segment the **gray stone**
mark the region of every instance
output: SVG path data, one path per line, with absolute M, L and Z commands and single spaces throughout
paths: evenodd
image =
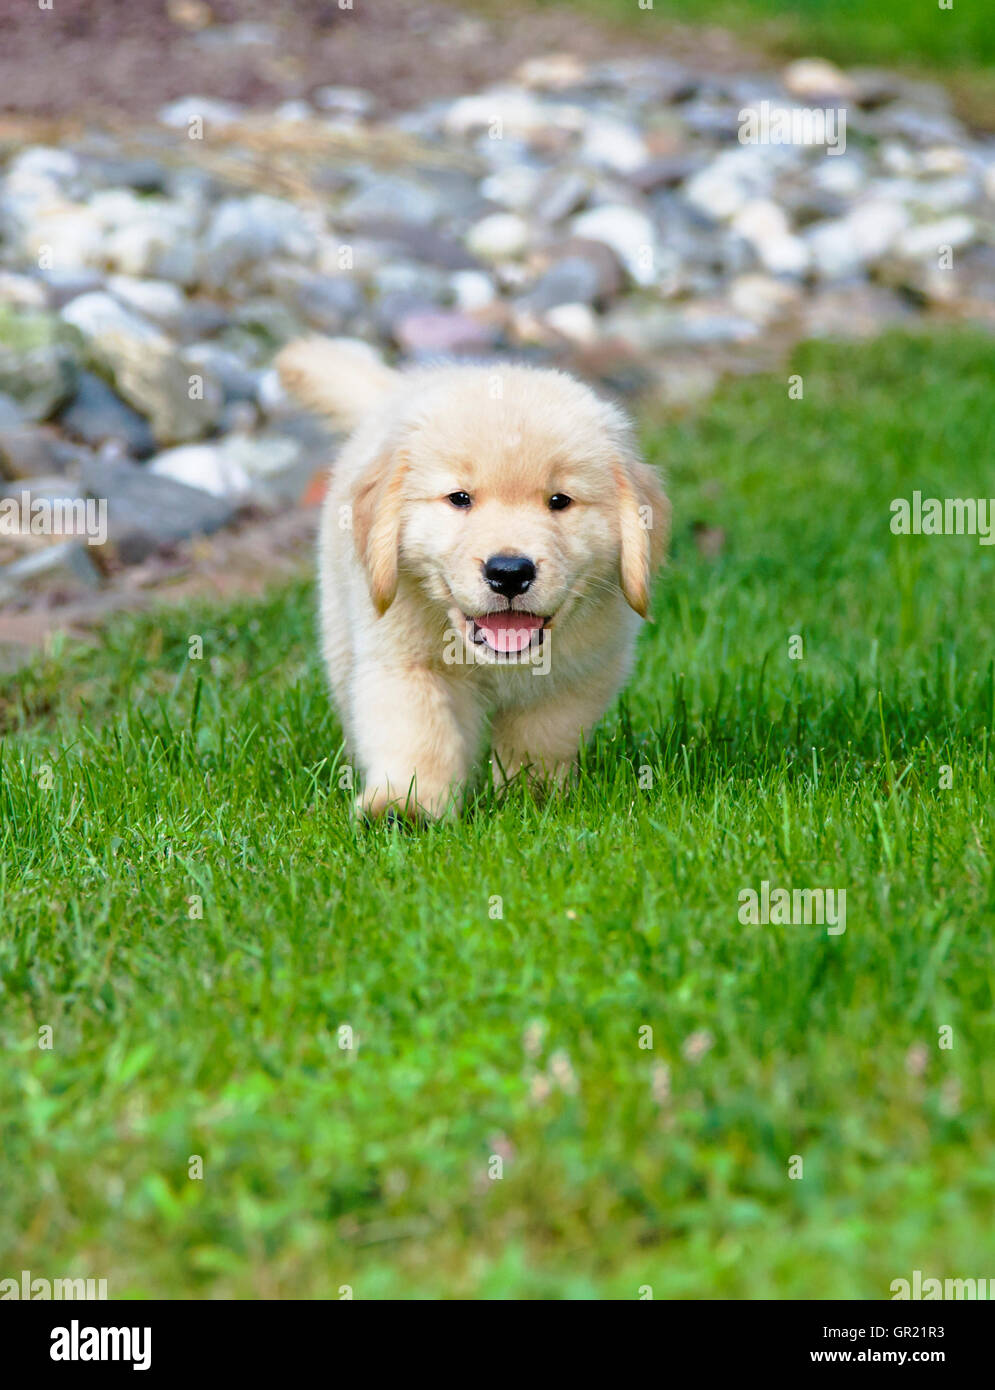
M 690 179 L 704 167 L 706 160 L 701 154 L 682 154 L 662 155 L 649 160 L 634 171 L 631 176 L 632 183 L 641 190 L 648 193 L 663 188 L 675 188 Z
M 302 325 L 299 317 L 285 304 L 276 298 L 259 297 L 251 299 L 235 308 L 232 318 L 235 328 L 247 329 L 271 347 L 282 345 L 300 334 Z
M 622 204 L 605 204 L 583 213 L 573 219 L 571 229 L 574 236 L 600 242 L 610 247 L 636 284 L 646 286 L 653 283 L 656 273 L 657 238 L 652 222 L 645 213 L 636 208 Z
M 48 427 L 23 424 L 5 429 L 0 423 L 0 474 L 13 479 L 44 477 L 64 473 L 78 467 L 84 455 L 82 450 L 61 438 L 56 431 Z
M 405 255 L 431 266 L 451 270 L 475 269 L 480 264 L 456 239 L 423 224 L 402 222 L 395 219 L 368 219 L 362 223 L 362 234 L 379 243 L 389 252 Z
M 554 262 L 543 274 L 535 285 L 521 300 L 521 306 L 533 312 L 542 313 L 558 305 L 580 303 L 590 305 L 602 298 L 602 278 L 593 260 L 576 254 Z
M 27 422 L 27 417 L 22 409 L 13 398 L 5 394 L 0 394 L 0 431 L 18 429 L 22 428 Z
M 237 354 L 216 343 L 200 342 L 190 345 L 185 351 L 186 360 L 195 370 L 200 369 L 220 385 L 226 403 L 251 401 L 255 399 L 261 374 L 259 369 L 251 367 Z
M 328 334 L 334 335 L 345 331 L 352 320 L 360 314 L 364 307 L 363 293 L 355 279 L 348 275 L 333 276 L 310 276 L 298 284 L 295 299 L 295 308 L 306 320 L 310 326 Z
M 136 411 L 122 400 L 101 378 L 85 370 L 79 374 L 75 396 L 59 415 L 59 425 L 71 436 L 92 447 L 97 447 L 111 440 L 119 442 L 128 453 L 138 458 L 146 457 L 156 449 L 155 438 L 147 421 Z
M 60 343 L 50 342 L 24 350 L 3 346 L 0 341 L 0 391 L 15 400 L 27 417 L 35 421 L 46 421 L 72 396 L 76 383 L 76 365 L 71 349 Z
M 192 362 L 164 334 L 105 293 L 82 296 L 63 309 L 63 318 L 77 328 L 85 338 L 92 358 L 111 378 L 120 396 L 149 421 L 157 442 L 165 444 L 190 442 L 208 432 L 217 420 L 224 400 L 215 380 Z
M 15 600 L 21 594 L 40 590 L 77 592 L 81 589 L 92 589 L 100 586 L 101 576 L 86 540 L 74 538 L 56 542 L 34 551 L 0 568 L 0 602 Z
M 385 219 L 412 224 L 430 224 L 441 214 L 443 206 L 440 198 L 434 191 L 417 181 L 399 176 L 375 174 L 366 176 L 362 186 L 338 208 L 337 219 L 350 226 L 359 227 L 370 221 Z
M 124 562 L 135 563 L 144 558 L 164 542 L 173 542 L 196 534 L 212 532 L 230 523 L 238 509 L 230 500 L 218 498 L 205 491 L 150 472 L 146 468 L 124 462 L 95 458 L 87 461 L 81 473 L 80 485 L 87 496 L 107 499 L 110 542 Z
M 93 186 L 114 187 L 127 187 L 143 194 L 163 193 L 168 186 L 169 174 L 165 167 L 153 158 L 110 154 L 103 156 L 82 156 L 80 162 L 85 177 Z
M 539 221 L 550 224 L 558 222 L 580 209 L 586 201 L 590 193 L 593 181 L 587 171 L 575 170 L 566 170 L 550 173 L 538 188 L 532 207 L 532 212 Z
M 226 200 L 215 210 L 203 242 L 202 257 L 202 280 L 208 287 L 229 289 L 232 277 L 250 272 L 261 262 L 281 255 L 304 261 L 313 258 L 317 245 L 316 231 L 302 210 L 290 202 L 261 194 L 255 194 L 247 198 Z
M 46 289 L 49 306 L 53 309 L 60 310 L 74 299 L 86 294 L 101 290 L 104 283 L 104 277 L 99 271 L 92 269 L 73 269 L 63 270 L 54 268 L 41 272 L 42 282 Z

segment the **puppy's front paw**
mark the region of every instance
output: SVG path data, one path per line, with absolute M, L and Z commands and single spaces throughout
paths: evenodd
M 436 789 L 435 793 L 419 791 L 416 782 L 413 778 L 405 792 L 399 794 L 390 783 L 369 783 L 355 802 L 355 809 L 358 815 L 371 820 L 387 818 L 412 823 L 437 819 L 459 810 L 459 794 L 450 787 Z

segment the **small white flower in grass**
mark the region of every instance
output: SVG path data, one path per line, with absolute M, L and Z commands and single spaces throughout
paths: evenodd
M 955 1077 L 949 1077 L 943 1083 L 940 1090 L 939 1108 L 942 1115 L 947 1118 L 952 1118 L 960 1112 L 961 1104 L 961 1086 L 959 1080 Z
M 714 1045 L 714 1038 L 708 1030 L 696 1030 L 685 1041 L 682 1048 L 682 1052 L 687 1061 L 698 1063 Z
M 651 1088 L 654 1101 L 659 1105 L 664 1105 L 669 1102 L 671 1095 L 671 1075 L 669 1066 L 664 1063 L 655 1063 L 651 1073 Z
M 928 1050 L 923 1043 L 915 1043 L 908 1049 L 905 1059 L 905 1068 L 908 1075 L 914 1077 L 921 1077 L 925 1072 L 928 1060 Z
M 562 1050 L 554 1053 L 550 1060 L 549 1070 L 554 1082 L 564 1093 L 572 1095 L 576 1093 L 578 1088 L 577 1078 L 567 1054 Z
M 533 1021 L 528 1024 L 523 1033 L 522 1044 L 526 1055 L 533 1058 L 538 1056 L 541 1050 L 545 1033 L 545 1025 L 539 1021 Z
M 530 1099 L 537 1104 L 541 1104 L 547 1100 L 552 1092 L 552 1086 L 547 1076 L 537 1073 L 532 1078 L 530 1086 Z

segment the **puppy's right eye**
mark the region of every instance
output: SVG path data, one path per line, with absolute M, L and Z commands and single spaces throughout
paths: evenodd
M 447 499 L 455 508 L 465 509 L 471 506 L 472 500 L 469 494 L 464 491 L 457 491 L 448 495 Z

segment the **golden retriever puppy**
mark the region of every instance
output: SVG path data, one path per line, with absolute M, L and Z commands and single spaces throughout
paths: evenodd
M 290 344 L 276 361 L 283 383 L 295 397 L 354 429 L 334 465 L 322 515 L 319 565 L 324 656 L 350 754 L 363 779 L 357 808 L 371 817 L 392 810 L 435 817 L 457 808 L 490 740 L 494 778 L 499 785 L 524 769 L 540 779 L 563 780 L 575 761 L 581 740 L 594 727 L 630 672 L 639 617 L 646 616 L 651 578 L 667 547 L 670 508 L 654 472 L 637 458 L 627 417 L 565 373 L 519 365 L 449 365 L 395 372 L 363 345 L 347 340 L 309 339 Z

